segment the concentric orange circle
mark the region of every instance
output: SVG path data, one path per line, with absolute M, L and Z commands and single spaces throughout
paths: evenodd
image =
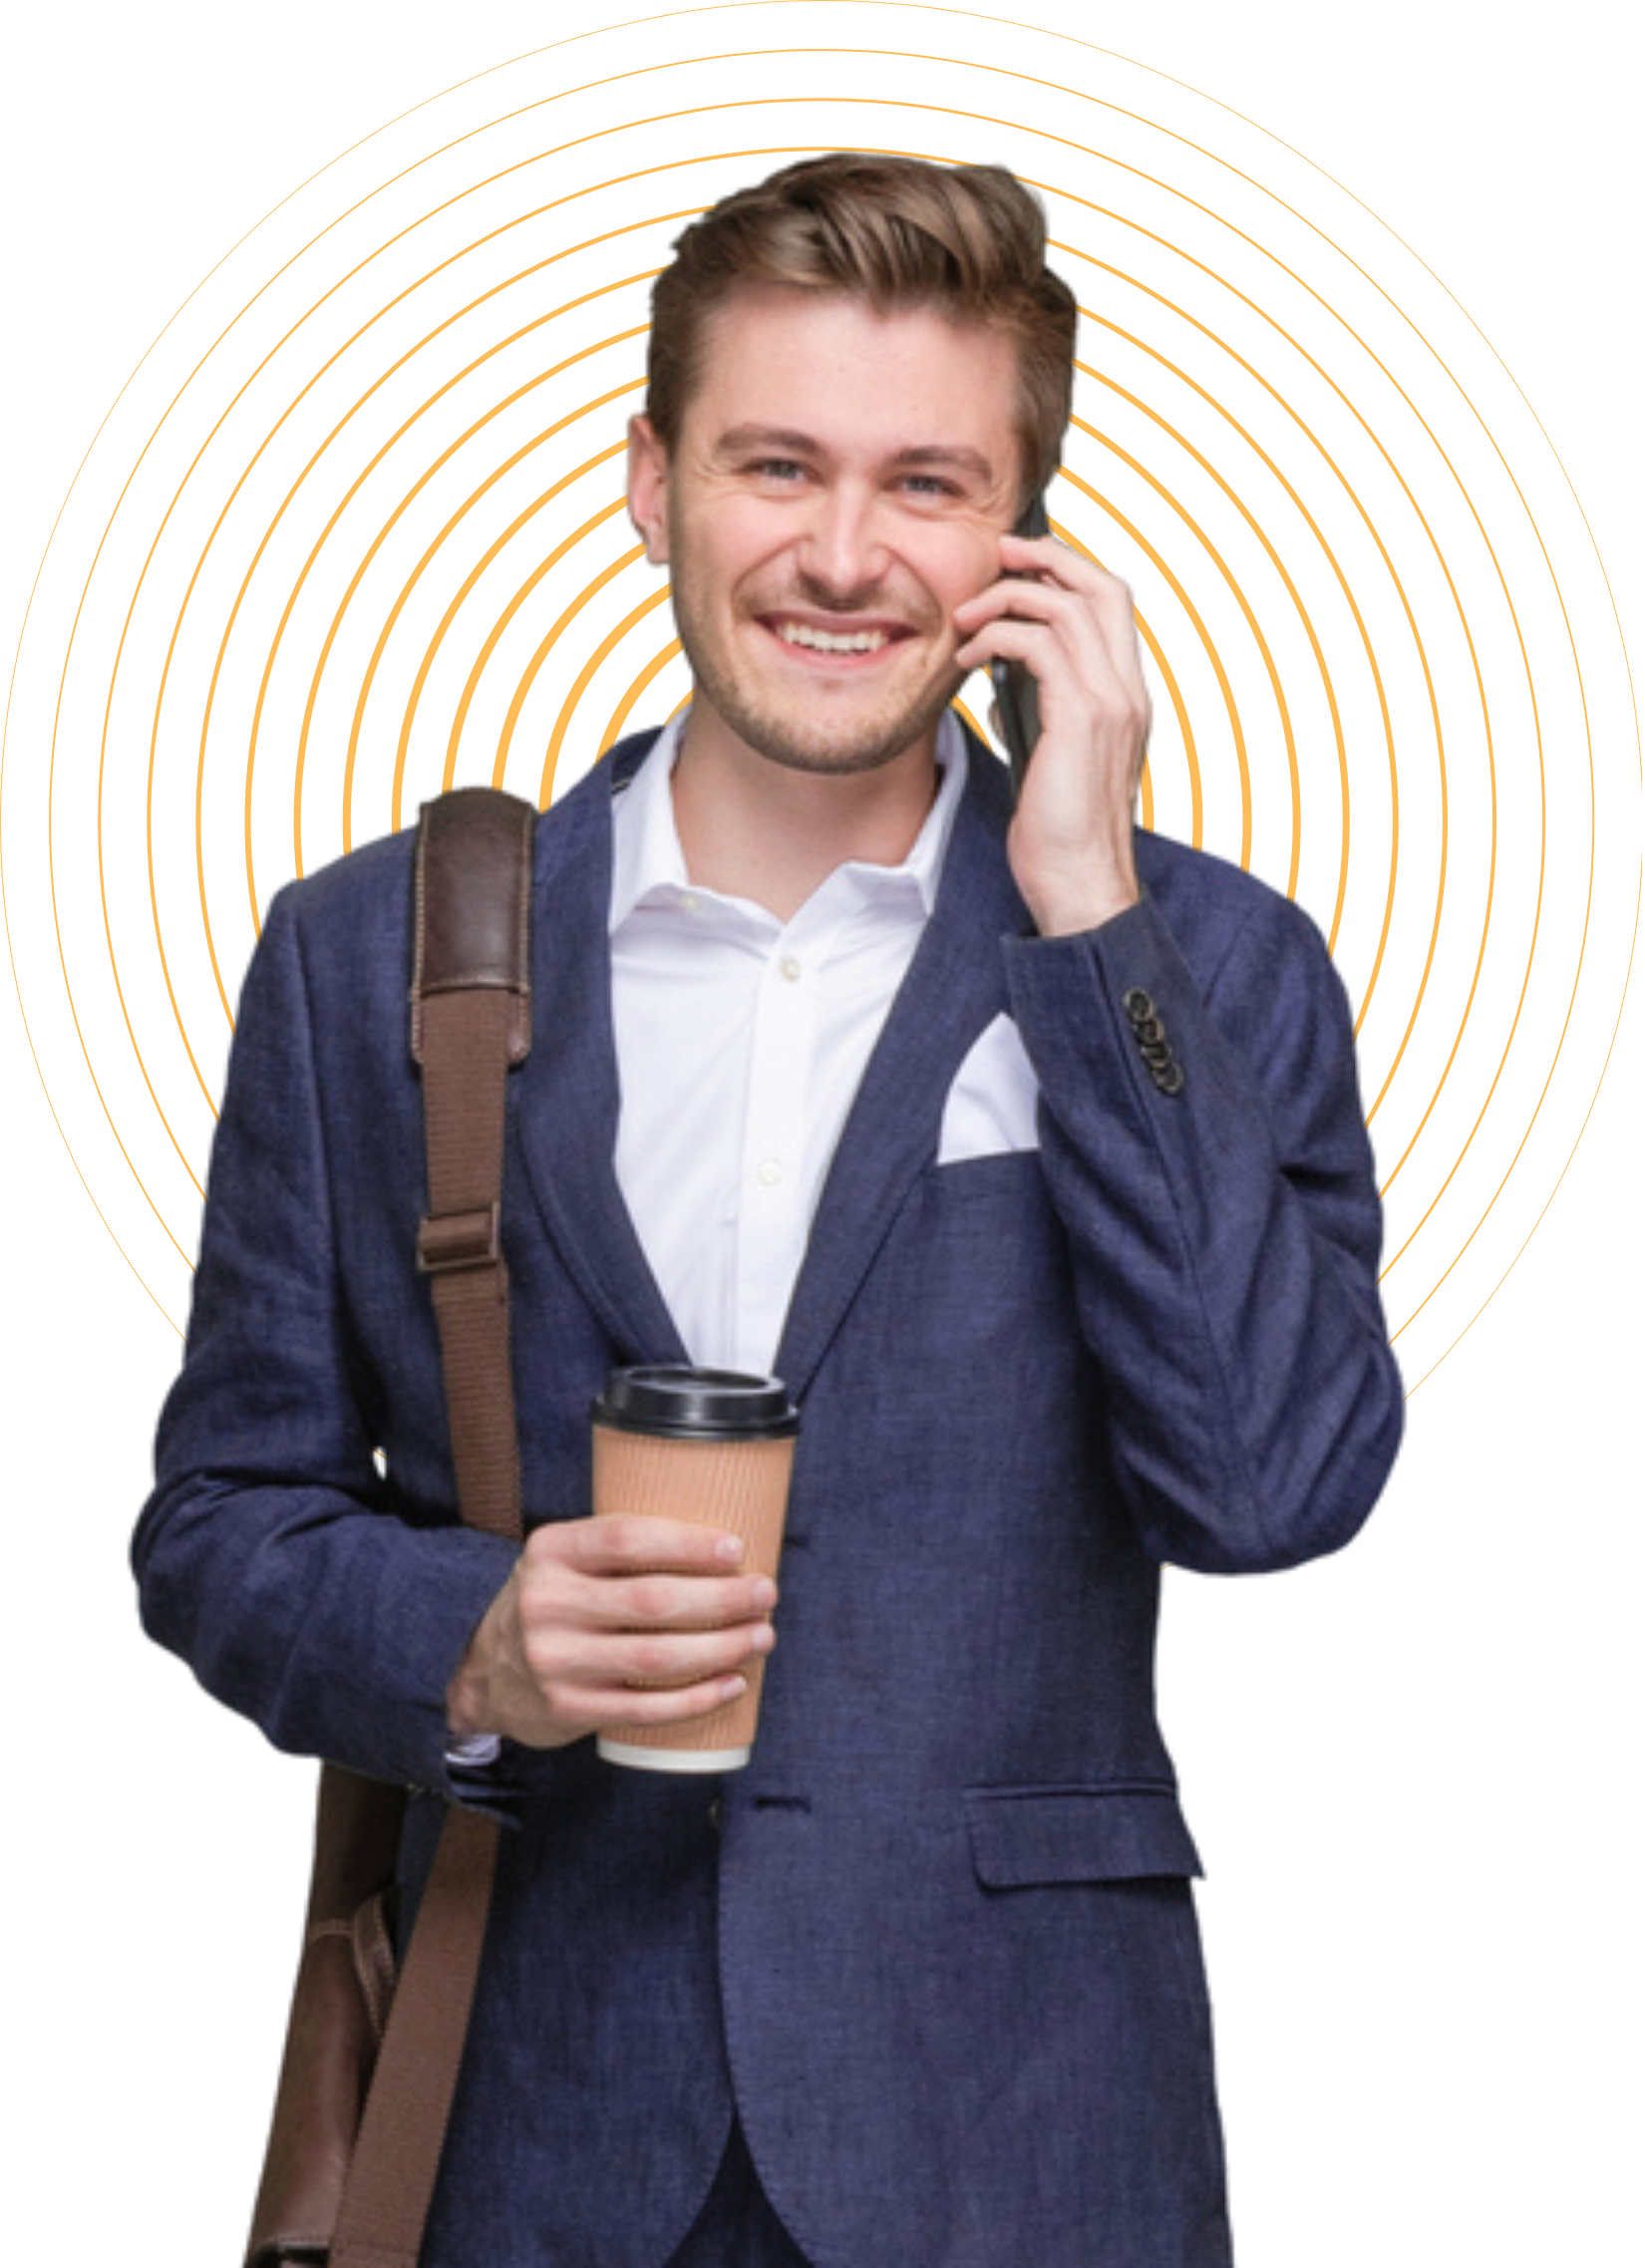
M 1428 1377 L 1513 1264 L 1578 1140 L 1621 1009 L 1639 895 L 1638 734 L 1614 612 L 1585 521 L 1546 439 L 1492 354 L 1413 253 L 1323 173 L 1193 89 L 1075 40 L 970 12 L 871 0 L 841 21 L 814 0 L 754 0 L 735 10 L 650 16 L 639 67 L 632 27 L 584 34 L 434 97 L 300 186 L 230 253 L 155 344 L 97 438 L 46 554 L 21 642 L 0 767 L 0 876 L 19 995 L 51 1106 L 99 1212 L 164 1313 L 179 1318 L 233 997 L 267 896 L 284 878 L 404 821 L 421 798 L 459 779 L 501 781 L 546 803 L 631 724 L 667 714 L 687 687 L 662 584 L 646 567 L 622 508 L 623 421 L 640 400 L 648 283 L 684 220 L 727 187 L 817 148 L 869 147 L 1005 162 L 1038 187 L 1085 318 L 1074 423 L 1050 506 L 1059 533 L 1131 582 L 1156 705 L 1143 818 L 1240 860 L 1304 901 L 1325 930 L 1356 1005 L 1365 1093 L 1389 1208 L 1384 1290 L 1412 1384 Z

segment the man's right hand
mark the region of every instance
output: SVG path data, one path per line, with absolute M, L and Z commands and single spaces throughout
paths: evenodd
M 596 1731 L 678 1722 L 706 1715 L 744 1691 L 743 1669 L 776 1643 L 769 1615 L 778 1593 L 770 1577 L 736 1572 L 744 1550 L 740 1539 L 699 1523 L 636 1514 L 549 1522 L 531 1531 L 505 1584 L 491 1604 L 447 1690 L 448 1724 L 456 1737 L 492 1732 L 532 1748 L 555 1749 Z

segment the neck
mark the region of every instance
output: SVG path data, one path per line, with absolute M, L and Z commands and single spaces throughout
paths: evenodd
M 672 784 L 675 824 L 689 876 L 695 884 L 760 904 L 786 923 L 837 866 L 850 861 L 894 865 L 906 858 L 931 808 L 937 782 L 933 733 L 869 773 L 833 775 L 793 771 L 762 756 L 695 713 L 688 722 Z

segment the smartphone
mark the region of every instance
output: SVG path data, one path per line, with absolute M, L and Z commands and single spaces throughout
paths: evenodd
M 989 666 L 1000 730 L 1006 744 L 1014 793 L 1019 793 L 1029 759 L 1041 735 L 1037 683 L 1031 671 L 1021 661 L 996 659 Z M 1043 494 L 1036 492 L 1012 531 L 1021 538 L 1036 539 L 1051 532 Z

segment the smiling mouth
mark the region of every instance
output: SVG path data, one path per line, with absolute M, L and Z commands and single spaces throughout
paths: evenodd
M 825 655 L 856 656 L 876 653 L 911 633 L 900 627 L 871 625 L 853 629 L 829 629 L 808 622 L 786 617 L 768 618 L 765 625 L 779 640 L 787 645 Z

